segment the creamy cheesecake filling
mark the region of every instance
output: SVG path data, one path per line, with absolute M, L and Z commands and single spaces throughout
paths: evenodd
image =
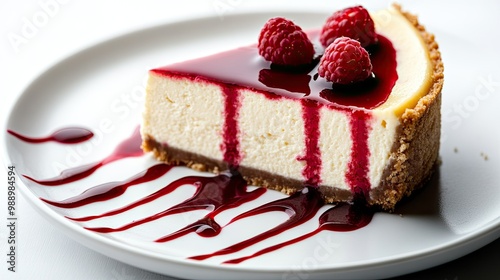
M 302 115 L 300 102 L 292 99 L 279 99 L 273 100 L 244 88 L 241 92 L 243 100 L 240 110 L 239 124 L 241 133 L 240 138 L 242 157 L 241 165 L 257 169 L 263 170 L 299 181 L 304 181 L 302 171 L 305 165 L 303 161 L 297 160 L 297 157 L 304 152 L 305 135 L 304 130 L 304 121 Z M 268 118 L 269 114 L 276 116 L 287 116 L 283 118 Z
M 142 134 L 166 146 L 219 161 L 263 171 L 293 180 L 354 192 L 365 192 L 379 186 L 385 170 L 393 160 L 391 156 L 397 130 L 400 125 L 399 119 L 406 108 L 412 108 L 429 89 L 432 82 L 432 66 L 427 49 L 414 26 L 396 9 L 391 8 L 373 14 L 377 33 L 389 39 L 397 53 L 397 79 L 390 95 L 385 102 L 375 108 L 368 109 L 345 106 L 331 106 L 317 95 L 308 97 L 319 102 L 318 109 L 318 126 L 320 133 L 313 149 L 307 137 L 308 125 L 305 120 L 304 105 L 300 95 L 288 92 L 279 86 L 272 91 L 280 95 L 274 96 L 266 92 L 261 85 L 247 84 L 238 80 L 225 79 L 225 75 L 233 76 L 233 73 L 219 73 L 214 69 L 211 77 L 204 73 L 192 72 L 193 66 L 187 63 L 152 71 L 150 76 Z M 353 122 L 353 113 L 357 111 L 361 112 L 365 119 L 361 128 L 366 135 L 366 141 L 353 141 L 359 132 Z M 227 118 L 227 93 L 224 89 L 229 86 L 239 103 L 237 111 Z M 232 67 L 237 66 L 239 52 L 235 52 L 223 62 Z M 235 121 L 238 127 L 231 132 L 227 128 L 228 121 Z M 253 55 L 254 49 L 248 48 L 240 51 Z M 302 94 L 315 93 L 304 87 Z M 228 144 L 227 137 L 234 137 L 235 142 Z M 189 135 L 203 135 L 203 137 L 186 137 Z M 297 78 L 312 79 L 306 75 Z M 361 156 L 363 148 L 367 154 Z M 268 115 L 279 116 L 270 119 Z M 228 147 L 234 151 L 228 153 Z
M 147 91 L 145 98 L 145 108 L 143 112 L 143 122 L 141 126 L 141 134 L 152 136 L 160 143 L 191 153 L 199 153 L 208 158 L 223 159 L 223 154 L 221 148 L 222 129 L 224 122 L 222 115 L 224 108 L 224 100 L 220 86 L 204 82 L 194 83 L 189 79 L 172 78 L 167 83 L 162 75 L 150 74 Z M 203 137 L 185 137 L 188 135 L 203 135 Z

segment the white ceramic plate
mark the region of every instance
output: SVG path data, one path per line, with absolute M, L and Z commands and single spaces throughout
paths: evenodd
M 376 278 L 394 276 L 419 270 L 443 263 L 466 254 L 497 238 L 500 233 L 500 160 L 500 129 L 484 129 L 484 124 L 500 117 L 498 94 L 493 94 L 496 88 L 481 82 L 461 82 L 460 76 L 453 75 L 456 58 L 464 49 L 474 46 L 445 33 L 439 38 L 442 47 L 460 45 L 462 49 L 446 48 L 447 82 L 444 92 L 443 119 L 442 164 L 432 182 L 420 193 L 397 210 L 395 214 L 377 213 L 367 227 L 348 233 L 324 232 L 302 242 L 236 265 L 220 265 L 221 261 L 245 255 L 315 229 L 317 219 L 231 256 L 198 261 L 187 261 L 186 257 L 211 252 L 234 243 L 236 239 L 262 231 L 287 218 L 283 213 L 272 213 L 241 221 L 234 227 L 227 227 L 220 236 L 208 239 L 192 234 L 168 243 L 158 244 L 151 241 L 202 217 L 207 212 L 199 211 L 172 216 L 119 233 L 99 234 L 86 230 L 82 226 L 116 226 L 158 211 L 183 200 L 192 194 L 193 188 L 185 187 L 158 201 L 125 214 L 84 223 L 74 223 L 63 216 L 85 216 L 116 208 L 153 192 L 175 178 L 198 173 L 184 168 L 176 168 L 156 181 L 131 187 L 117 199 L 68 210 L 47 206 L 39 197 L 57 201 L 73 196 L 90 187 L 106 182 L 123 180 L 155 163 L 150 155 L 118 161 L 105 166 L 84 180 L 58 187 L 42 187 L 20 177 L 19 187 L 30 203 L 52 223 L 77 241 L 101 253 L 134 266 L 164 274 L 185 278 L 212 278 L 225 279 L 270 278 L 293 279 L 318 278 Z M 90 142 L 69 146 L 53 143 L 33 145 L 25 143 L 3 132 L 4 147 L 11 163 L 16 166 L 17 173 L 40 178 L 51 178 L 65 168 L 97 161 L 108 155 L 117 144 L 131 133 L 140 121 L 145 74 L 151 68 L 252 43 L 263 22 L 276 14 L 259 13 L 228 16 L 222 21 L 218 18 L 207 18 L 156 27 L 105 42 L 76 54 L 53 66 L 30 85 L 15 104 L 6 124 L 7 128 L 26 135 L 44 136 L 61 127 L 84 126 L 97 133 Z M 328 13 L 284 13 L 280 15 L 293 19 L 304 28 L 321 26 Z M 270 191 L 256 201 L 232 211 L 223 212 L 218 219 L 223 225 L 234 214 L 284 195 Z

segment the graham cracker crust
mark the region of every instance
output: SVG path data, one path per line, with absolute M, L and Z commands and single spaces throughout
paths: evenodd
M 427 32 L 415 15 L 402 11 L 399 5 L 392 5 L 411 22 L 421 35 L 428 48 L 431 61 L 433 65 L 433 82 L 427 94 L 420 99 L 414 108 L 407 108 L 400 118 L 400 123 L 390 157 L 392 162 L 385 170 L 380 185 L 371 189 L 369 198 L 366 198 L 368 204 L 386 211 L 393 211 L 397 203 L 417 189 L 423 186 L 431 177 L 437 165 L 440 142 L 441 116 L 441 92 L 444 80 L 444 68 L 439 50 L 433 34 Z M 171 164 L 185 165 L 195 170 L 212 172 L 216 173 L 229 169 L 226 163 L 184 151 L 159 143 L 150 135 L 143 135 L 142 149 L 146 152 L 152 152 L 158 160 Z M 302 189 L 305 184 L 301 181 L 295 180 L 276 175 L 265 171 L 242 166 L 238 169 L 250 185 L 261 186 L 288 194 L 290 194 Z M 323 186 L 318 186 L 327 203 L 346 201 L 353 201 L 353 194 L 347 190 Z
M 153 152 L 155 158 L 163 162 L 176 165 L 183 165 L 198 171 L 217 173 L 229 169 L 227 163 L 174 148 L 162 144 L 158 142 L 150 135 L 145 135 L 143 140 L 142 147 L 144 151 Z M 305 182 L 288 178 L 257 169 L 240 166 L 238 170 L 249 185 L 261 186 L 287 194 L 291 194 L 303 188 Z M 343 189 L 335 188 L 324 186 L 319 186 L 319 189 L 327 202 L 352 201 L 353 198 L 351 192 Z

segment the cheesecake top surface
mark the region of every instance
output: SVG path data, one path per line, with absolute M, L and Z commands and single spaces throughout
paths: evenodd
M 258 54 L 258 50 L 255 45 L 243 47 L 209 56 L 173 64 L 152 70 L 155 73 L 168 76 L 182 76 L 197 80 L 202 80 L 239 86 L 266 93 L 266 97 L 275 98 L 285 97 L 298 99 L 306 98 L 315 100 L 323 104 L 339 108 L 356 108 L 372 110 L 381 114 L 402 115 L 406 108 L 413 108 L 421 97 L 427 93 L 432 84 L 432 73 L 433 69 L 429 54 L 428 47 L 417 29 L 400 11 L 398 7 L 391 7 L 371 14 L 375 24 L 375 29 L 378 35 L 378 44 L 368 48 L 372 62 L 374 78 L 370 78 L 354 87 L 334 85 L 317 74 L 319 58 L 315 59 L 311 64 L 292 71 L 288 69 L 277 69 Z M 319 29 L 306 32 L 315 46 L 316 51 L 320 56 L 323 50 L 318 41 Z

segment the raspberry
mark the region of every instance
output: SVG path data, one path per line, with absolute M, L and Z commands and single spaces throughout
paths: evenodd
M 259 54 L 269 61 L 275 64 L 289 66 L 296 66 L 311 63 L 315 53 L 313 45 L 301 28 L 285 18 L 276 17 L 267 21 L 260 33 L 258 42 Z
M 349 84 L 362 81 L 368 78 L 372 73 L 372 66 L 368 52 L 363 48 L 359 42 L 353 39 L 345 37 L 340 37 L 327 47 L 324 54 L 321 59 L 318 70 L 319 76 L 323 77 L 328 81 L 339 84 Z
M 375 32 L 374 23 L 367 10 L 361 6 L 355 6 L 338 11 L 329 17 L 323 27 L 320 36 L 320 41 L 323 46 L 326 47 L 339 37 L 345 36 L 359 41 L 363 47 L 367 47 L 367 46 L 377 42 L 377 37 Z

